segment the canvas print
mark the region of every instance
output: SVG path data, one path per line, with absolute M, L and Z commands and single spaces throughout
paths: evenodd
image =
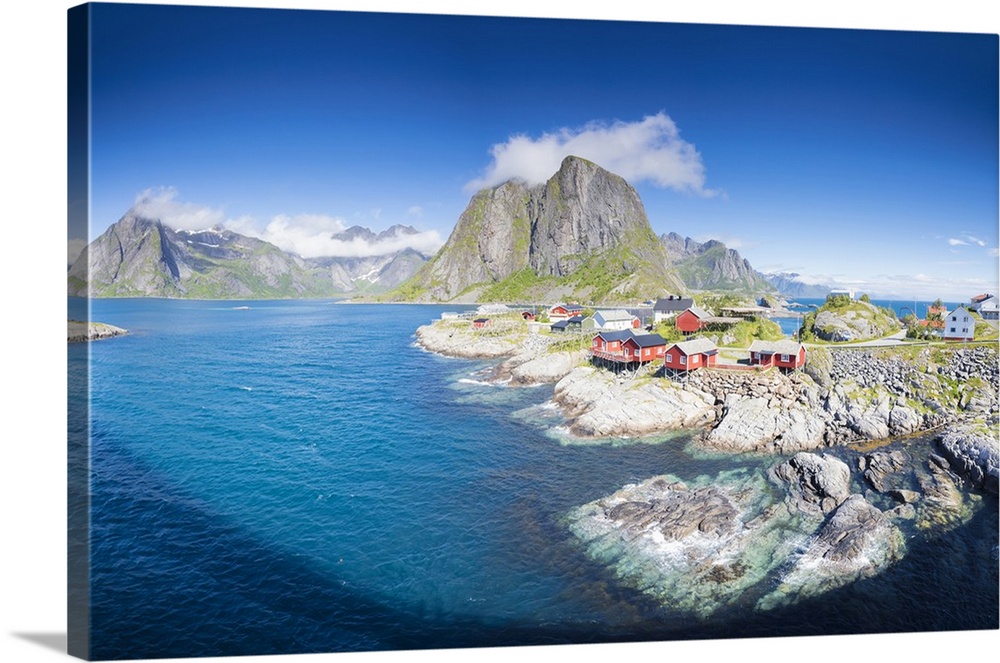
M 998 37 L 991 34 L 91 3 L 68 11 L 69 123 L 68 298 L 69 652 L 79 658 L 105 660 L 988 630 L 998 629 Z

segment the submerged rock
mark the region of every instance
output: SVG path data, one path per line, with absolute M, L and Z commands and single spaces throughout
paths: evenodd
M 860 495 L 855 494 L 846 499 L 830 516 L 804 551 L 797 558 L 792 569 L 782 579 L 778 589 L 759 600 L 758 608 L 768 609 L 791 603 L 803 598 L 814 596 L 857 580 L 879 574 L 905 554 L 905 541 L 901 532 L 880 510 L 869 503 Z
M 893 487 L 898 480 L 895 476 L 909 466 L 910 462 L 909 456 L 903 450 L 894 450 L 887 452 L 881 451 L 866 455 L 859 460 L 859 467 L 866 481 L 878 492 L 885 492 Z
M 630 484 L 611 495 L 575 509 L 569 514 L 570 530 L 584 542 L 591 557 L 612 567 L 622 580 L 678 610 L 705 617 L 736 600 L 775 570 L 790 552 L 804 543 L 812 527 L 800 528 L 801 517 L 772 502 L 770 490 L 763 476 L 731 473 L 698 485 L 688 485 L 669 476 L 657 476 L 638 484 Z

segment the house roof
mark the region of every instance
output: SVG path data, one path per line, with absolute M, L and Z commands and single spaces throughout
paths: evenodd
M 716 354 L 718 351 L 717 347 L 711 339 L 700 338 L 674 344 L 671 348 L 675 347 L 685 354 L 689 356 L 693 354 Z
M 631 321 L 634 316 L 626 311 L 621 309 L 616 309 L 612 310 L 600 310 L 594 313 L 595 319 L 599 314 L 603 320 L 607 322 L 625 320 Z
M 596 334 L 594 338 L 601 337 L 605 342 L 614 341 L 623 341 L 636 336 L 631 330 L 628 329 L 624 330 L 602 331 Z
M 571 317 L 566 320 L 567 323 L 577 324 L 581 324 L 584 319 L 583 315 L 576 315 Z
M 654 311 L 673 312 L 679 312 L 688 309 L 694 305 L 693 299 L 689 298 L 677 298 L 673 299 L 658 299 L 654 305 Z
M 666 340 L 658 334 L 652 333 L 650 334 L 643 334 L 639 335 L 633 334 L 631 338 L 626 340 L 625 342 L 632 341 L 636 343 L 640 348 L 644 348 L 662 346 L 666 344 Z
M 758 352 L 764 354 L 797 354 L 804 346 L 800 343 L 788 339 L 777 341 L 754 340 L 749 349 L 752 352 Z
M 491 320 L 488 318 L 478 318 L 473 321 L 476 323 L 483 323 L 488 322 Z
M 564 329 L 567 327 L 569 320 L 561 320 L 550 325 L 550 329 Z
M 945 318 L 952 316 L 953 314 L 957 314 L 960 310 L 964 311 L 968 314 L 972 315 L 971 314 L 968 308 L 964 305 L 961 305 L 952 311 L 949 311 L 945 316 Z
M 553 310 L 561 307 L 562 308 L 569 312 L 574 311 L 583 311 L 583 306 L 576 304 L 572 304 L 560 303 L 553 306 L 550 310 Z
M 689 311 L 700 319 L 705 319 L 711 317 L 709 313 L 698 307 L 694 305 L 685 310 Z
M 978 303 L 986 300 L 994 296 L 987 293 L 983 293 L 972 297 L 970 301 L 973 303 Z

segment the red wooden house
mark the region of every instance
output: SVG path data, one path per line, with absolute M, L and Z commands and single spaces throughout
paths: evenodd
M 690 334 L 701 330 L 705 325 L 705 321 L 710 317 L 708 313 L 697 307 L 692 306 L 679 314 L 675 320 L 675 325 L 678 330 L 686 334 Z
M 528 321 L 534 321 L 536 316 L 535 315 L 535 314 L 529 311 L 523 311 L 521 314 L 523 320 Z
M 486 327 L 491 325 L 492 323 L 491 319 L 487 318 L 478 318 L 473 321 L 473 329 L 482 329 Z
M 667 349 L 664 356 L 665 366 L 668 372 L 687 372 L 702 368 L 715 366 L 718 350 L 714 342 L 709 339 L 695 339 L 674 344 Z
M 695 306 L 691 306 L 678 315 L 675 321 L 675 325 L 678 330 L 685 334 L 691 334 L 711 327 L 718 328 L 727 328 L 742 321 L 742 318 L 713 316 L 707 312 Z
M 622 343 L 635 335 L 629 330 L 615 330 L 613 331 L 603 331 L 594 336 L 592 340 L 591 349 L 592 353 L 601 353 L 609 355 L 618 355 L 622 353 Z
M 559 320 L 564 319 L 581 314 L 583 311 L 583 307 L 576 304 L 565 304 L 561 303 L 552 307 L 549 312 L 549 316 L 550 320 Z
M 750 347 L 750 365 L 773 366 L 783 370 L 795 370 L 805 365 L 806 361 L 806 350 L 804 345 L 790 340 L 772 341 L 754 340 Z
M 633 335 L 622 342 L 622 350 L 626 361 L 644 363 L 663 358 L 666 350 L 666 340 L 662 338 L 659 334 L 640 334 L 638 335 Z

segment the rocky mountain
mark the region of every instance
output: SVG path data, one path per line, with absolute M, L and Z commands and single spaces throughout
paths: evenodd
M 750 263 L 735 250 L 727 248 L 722 242 L 712 240 L 702 243 L 690 238 L 683 238 L 675 232 L 660 236 L 660 240 L 666 249 L 671 266 L 676 269 L 680 277 L 689 288 L 696 290 L 718 290 L 752 292 L 769 292 L 774 290 L 773 286 L 767 281 L 764 275 L 754 270 Z
M 823 298 L 831 291 L 831 287 L 819 284 L 808 283 L 804 281 L 802 276 L 796 273 L 782 272 L 763 274 L 766 280 L 781 294 L 787 297 L 814 298 Z
M 175 231 L 156 220 L 143 217 L 131 211 L 88 246 L 70 269 L 68 277 L 69 295 L 98 297 L 163 297 L 219 299 L 228 298 L 283 298 L 332 296 L 336 291 L 325 270 L 263 241 L 218 228 L 196 231 Z
M 414 274 L 427 258 L 410 248 L 380 256 L 307 259 L 288 253 L 269 243 L 218 227 L 199 231 L 174 230 L 160 222 L 130 211 L 85 249 L 67 273 L 69 295 L 100 297 L 158 297 L 219 299 L 328 297 L 361 292 L 378 293 L 395 287 Z M 343 242 L 355 239 L 368 243 L 418 232 L 411 228 L 397 225 L 377 235 L 356 225 L 338 234 Z
M 547 182 L 534 186 L 515 179 L 475 194 L 442 249 L 407 282 L 389 295 L 390 299 L 420 301 L 547 301 L 553 299 L 574 299 L 582 301 L 624 301 L 686 291 L 685 286 L 668 264 L 666 251 L 653 232 L 638 194 L 624 179 L 582 158 L 570 156 L 564 159 L 558 171 Z

